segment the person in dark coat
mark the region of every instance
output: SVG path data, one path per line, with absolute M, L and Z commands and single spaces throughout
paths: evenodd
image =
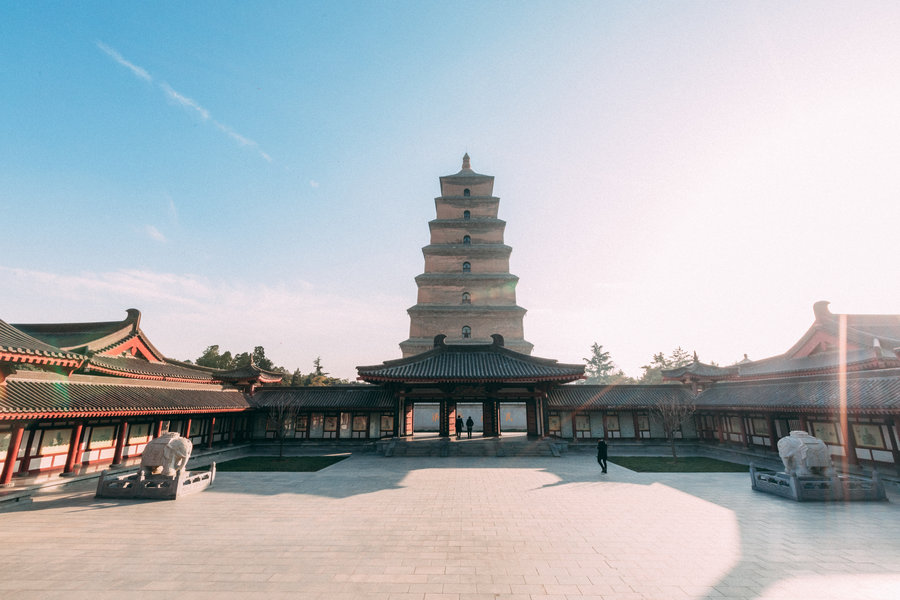
M 597 460 L 601 467 L 603 473 L 607 473 L 607 463 L 608 449 L 607 444 L 604 439 L 599 439 L 597 446 Z
M 461 415 L 457 415 L 456 420 L 456 439 L 460 439 L 461 435 L 464 425 L 463 419 L 462 419 Z
M 470 438 L 472 437 L 472 432 L 474 424 L 474 422 L 471 416 L 469 416 L 466 421 L 467 437 Z

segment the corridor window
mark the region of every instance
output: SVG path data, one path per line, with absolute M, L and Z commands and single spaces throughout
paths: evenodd
M 463 326 L 462 329 L 462 337 L 465 338 L 470 338 L 471 336 L 471 328 L 468 326 Z
M 468 262 L 464 262 L 462 265 L 462 272 L 467 273 L 471 272 L 471 264 Z
M 308 431 L 309 420 L 307 414 L 301 414 L 303 415 L 298 415 L 295 421 L 295 431 L 304 433 Z
M 462 295 L 462 304 L 469 304 L 471 303 L 470 294 L 469 292 L 463 292 Z
M 470 220 L 471 216 L 471 214 L 469 210 L 465 210 L 463 214 L 464 221 L 465 220 Z
M 559 437 L 561 434 L 561 421 L 560 416 L 558 412 L 550 412 L 548 415 L 547 428 L 550 435 Z
M 471 245 L 471 238 L 469 235 L 465 235 L 463 238 L 463 244 L 466 245 Z
M 577 414 L 575 417 L 575 438 L 590 438 L 591 436 L 590 418 L 588 414 Z

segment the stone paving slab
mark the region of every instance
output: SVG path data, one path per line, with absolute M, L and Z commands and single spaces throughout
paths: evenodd
M 219 473 L 212 489 L 173 502 L 93 499 L 94 481 L 36 496 L 35 502 L 0 513 L 0 598 L 159 598 L 288 598 L 304 600 L 380 599 L 385 600 L 742 599 L 893 600 L 900 596 L 900 500 L 892 488 L 892 502 L 803 504 L 751 491 L 748 474 L 637 474 L 611 464 L 608 475 L 601 475 L 593 458 L 383 458 L 371 455 L 357 455 L 317 473 Z

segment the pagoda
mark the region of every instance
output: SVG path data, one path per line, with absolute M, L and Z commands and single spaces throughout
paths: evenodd
M 465 153 L 461 170 L 456 174 L 439 177 L 441 196 L 435 198 L 436 218 L 428 223 L 431 235 L 430 244 L 424 247 L 425 272 L 416 277 L 418 292 L 417 304 L 407 310 L 411 320 L 409 339 L 399 343 L 403 357 L 410 357 L 433 349 L 435 337 L 442 334 L 449 344 L 490 344 L 497 333 L 506 348 L 529 355 L 534 345 L 524 339 L 523 320 L 526 310 L 516 304 L 515 288 L 519 278 L 509 273 L 509 258 L 512 248 L 504 244 L 505 221 L 498 219 L 499 198 L 493 195 L 494 177 L 477 173 L 471 169 L 469 156 Z

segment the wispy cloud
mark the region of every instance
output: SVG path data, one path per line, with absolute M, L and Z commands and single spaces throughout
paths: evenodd
M 398 356 L 397 342 L 408 332 L 408 316 L 397 306 L 403 306 L 406 299 L 381 294 L 345 296 L 300 279 L 278 284 L 251 284 L 190 274 L 131 269 L 58 273 L 0 266 L 0 281 L 10 284 L 4 293 L 2 318 L 12 322 L 111 320 L 122 318 L 126 307 L 136 307 L 146 315 L 141 325 L 169 357 L 194 358 L 209 344 L 220 344 L 231 352 L 252 350 L 255 345 L 263 345 L 276 364 L 307 369 L 316 356 L 323 356 L 330 372 L 340 377 L 355 378 L 357 364 L 373 364 L 385 358 Z
M 240 134 L 230 127 L 212 118 L 210 111 L 193 99 L 177 91 L 164 81 L 157 84 L 169 100 L 195 114 L 199 116 L 202 120 L 210 123 L 241 146 L 252 149 L 262 158 L 268 162 L 272 162 L 271 156 L 262 150 L 257 142 Z M 149 82 L 153 82 L 153 77 L 144 69 L 128 61 L 116 50 L 97 40 L 96 44 L 98 48 L 118 63 L 132 71 L 136 76 Z
M 169 98 L 184 107 L 194 111 L 204 120 L 210 119 L 210 115 L 209 111 L 193 100 L 179 93 L 166 83 L 162 82 L 160 86 Z
M 152 239 L 159 242 L 166 243 L 167 239 L 163 233 L 158 230 L 155 226 L 149 224 L 145 226 L 145 230 L 148 236 Z
M 150 82 L 153 80 L 150 74 L 144 69 L 126 60 L 120 53 L 101 42 L 97 41 L 96 44 L 98 48 L 109 56 L 119 64 L 131 70 L 135 75 L 144 80 Z
M 256 142 L 245 137 L 239 134 L 226 125 L 220 123 L 212 119 L 213 124 L 227 135 L 239 143 L 240 145 L 252 148 L 264 159 L 269 162 L 273 162 L 271 158 L 268 154 L 261 150 Z
M 310 180 L 309 185 L 310 183 L 310 187 L 314 188 L 318 188 L 320 185 L 320 183 L 318 181 L 314 180 Z
M 173 198 L 168 194 L 166 194 L 167 204 L 167 210 L 170 220 L 177 223 L 178 219 L 178 212 Z

